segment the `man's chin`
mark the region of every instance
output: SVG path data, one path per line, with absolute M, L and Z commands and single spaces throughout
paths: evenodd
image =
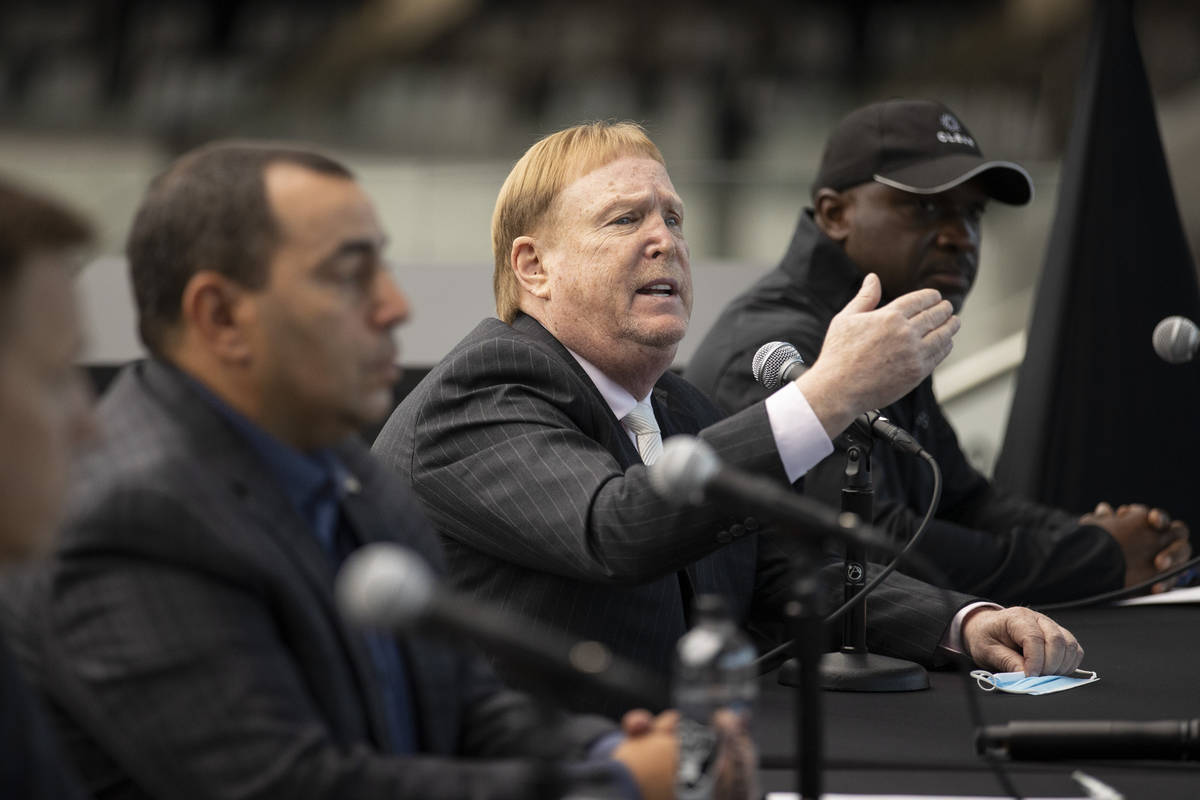
M 658 349 L 673 348 L 677 346 L 686 333 L 687 327 L 686 323 L 673 325 L 648 326 L 637 331 L 633 338 L 644 346 Z
M 355 411 L 359 427 L 368 427 L 382 422 L 389 416 L 395 405 L 392 388 L 390 386 L 385 389 L 380 390 L 364 400 Z

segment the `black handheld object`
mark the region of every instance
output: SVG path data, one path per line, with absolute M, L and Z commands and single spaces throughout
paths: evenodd
M 442 587 L 424 560 L 409 549 L 392 543 L 374 543 L 355 550 L 346 560 L 337 578 L 335 589 L 339 608 L 348 619 L 360 625 L 400 631 L 416 628 L 431 634 L 456 635 L 470 640 L 544 678 L 552 695 L 579 690 L 580 685 L 590 685 L 594 690 L 627 706 L 659 710 L 669 705 L 666 683 L 641 667 L 614 656 L 604 644 L 574 638 L 544 629 L 516 616 L 504 613 Z
M 976 736 L 976 752 L 1005 755 L 1014 760 L 1124 759 L 1197 760 L 1200 756 L 1200 719 L 1143 722 L 1121 721 L 1015 721 L 1002 725 L 986 726 L 978 730 Z

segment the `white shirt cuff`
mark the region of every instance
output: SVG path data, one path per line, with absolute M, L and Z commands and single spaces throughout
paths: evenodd
M 967 615 L 978 608 L 990 608 L 999 610 L 1003 607 L 994 603 L 982 601 L 977 601 L 968 604 L 959 610 L 953 619 L 941 644 L 942 648 L 953 653 L 965 655 L 966 653 L 962 638 L 962 625 Z
M 771 429 L 789 482 L 793 483 L 818 463 L 833 452 L 833 444 L 807 400 L 794 382 L 790 382 L 764 400 Z

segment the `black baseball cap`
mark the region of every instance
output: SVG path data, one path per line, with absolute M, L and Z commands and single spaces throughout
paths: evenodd
M 995 200 L 1014 205 L 1024 205 L 1033 197 L 1033 184 L 1028 172 L 1017 163 L 985 159 L 975 139 L 957 116 L 941 103 L 923 100 L 894 99 L 869 105 L 851 112 L 835 127 L 826 144 L 813 192 L 826 187 L 840 191 L 872 180 L 915 194 L 933 194 L 946 191 L 977 177 L 986 192 Z

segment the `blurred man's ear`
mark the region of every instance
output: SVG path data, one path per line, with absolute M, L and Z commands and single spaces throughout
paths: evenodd
M 254 312 L 246 302 L 249 298 L 246 290 L 235 281 L 214 271 L 202 270 L 194 274 L 185 287 L 182 300 L 180 326 L 183 330 L 182 340 L 190 339 L 204 344 L 209 351 L 223 361 L 241 362 L 248 358 L 251 343 L 247 325 Z
M 853 211 L 853 190 L 839 192 L 827 187 L 818 190 L 814 199 L 815 220 L 818 227 L 830 238 L 840 243 L 844 242 L 849 234 L 851 218 Z

